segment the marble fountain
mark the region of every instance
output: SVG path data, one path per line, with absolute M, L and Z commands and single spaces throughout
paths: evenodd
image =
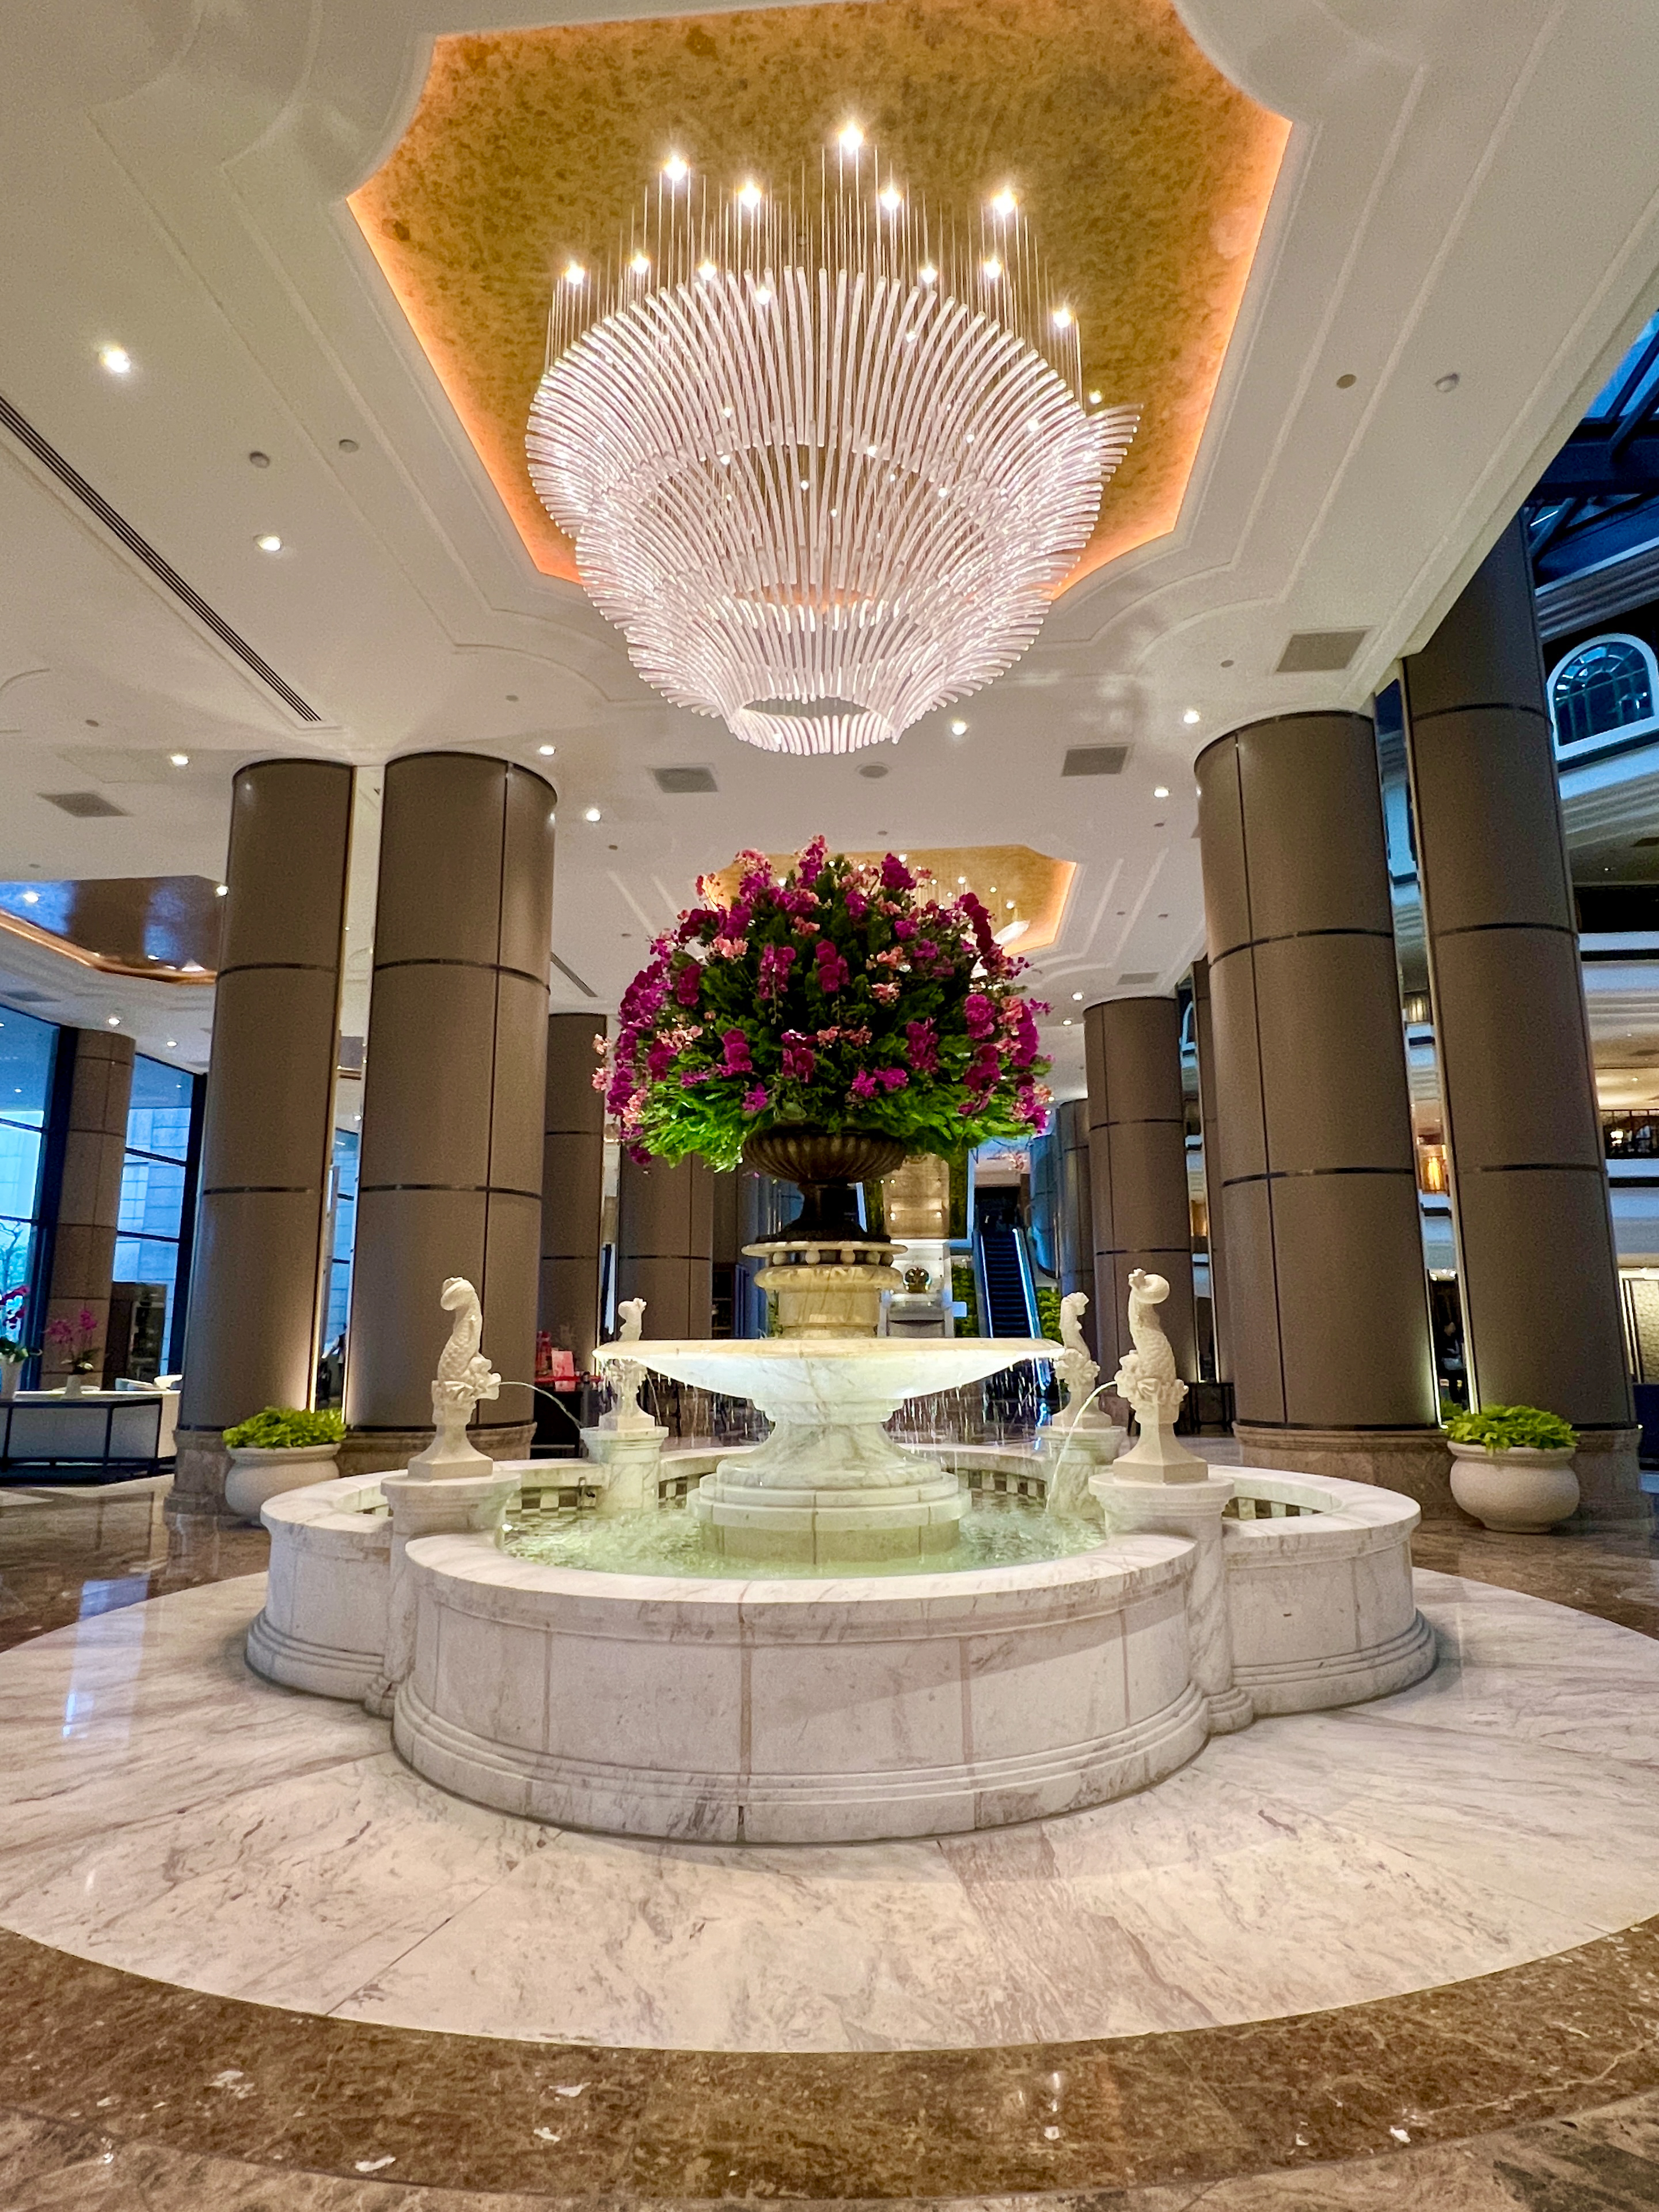
M 1134 1348 L 1114 1380 L 1140 1431 L 1133 1451 L 1093 1408 L 1095 1370 L 1068 1304 L 1066 1340 L 884 1339 L 873 1333 L 886 1276 L 879 1249 L 795 1247 L 766 1271 L 780 1280 L 781 1334 L 761 1340 L 650 1341 L 635 1304 L 606 1359 L 619 1402 L 590 1443 L 591 1509 L 546 1516 L 534 1510 L 558 1462 L 493 1463 L 467 1443 L 465 1426 L 477 1397 L 495 1395 L 475 1293 L 458 1279 L 443 1286 L 456 1323 L 434 1385 L 434 1442 L 401 1474 L 329 1481 L 280 1495 L 263 1508 L 272 1543 L 268 1598 L 247 1638 L 249 1663 L 273 1681 L 391 1714 L 397 1750 L 423 1777 L 476 1802 L 564 1826 L 702 1842 L 840 1842 L 949 1834 L 1068 1812 L 1152 1785 L 1254 1717 L 1343 1705 L 1405 1688 L 1433 1667 L 1433 1638 L 1414 1606 L 1408 1548 L 1417 1504 L 1375 1487 L 1257 1469 L 1213 1471 L 1172 1434 L 1184 1389 L 1156 1319 L 1161 1279 L 1137 1276 L 1129 1304 Z M 905 1401 L 961 1386 L 1030 1358 L 1054 1359 L 1068 1389 L 1042 1452 L 902 1446 L 884 1425 Z M 734 1450 L 677 1449 L 636 1401 L 647 1372 L 751 1401 L 774 1425 L 763 1443 Z

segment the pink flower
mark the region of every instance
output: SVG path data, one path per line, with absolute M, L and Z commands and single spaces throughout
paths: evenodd
M 762 999 L 776 999 L 787 986 L 790 970 L 797 957 L 796 949 L 792 946 L 767 946 L 763 949 L 757 992 Z
M 842 1032 L 842 1039 L 849 1047 L 862 1048 L 870 1042 L 871 1032 L 866 1024 L 854 1027 L 845 1027 Z
M 793 933 L 804 939 L 817 936 L 821 925 L 814 920 L 798 917 L 792 921 Z
M 744 937 L 731 937 L 721 935 L 714 939 L 710 948 L 711 957 L 724 959 L 738 959 L 748 951 L 748 939 Z
M 591 1079 L 592 1087 L 595 1091 L 603 1093 L 607 1090 L 609 1079 L 604 1066 L 595 1067 Z
M 896 1067 L 889 1067 L 876 1071 L 876 1079 L 890 1093 L 908 1086 L 908 1074 L 902 1069 Z
M 835 1044 L 842 1035 L 838 1026 L 831 1026 L 819 1030 L 816 1034 L 816 1041 L 820 1048 L 827 1048 Z
M 867 1072 L 860 1071 L 854 1076 L 849 1089 L 849 1097 L 861 1102 L 866 1102 L 877 1096 L 877 1085 L 875 1078 Z
M 817 966 L 817 979 L 820 989 L 826 996 L 836 994 L 848 981 L 850 970 L 848 963 L 830 941 L 821 939 L 814 948 Z
M 896 919 L 893 925 L 896 937 L 902 941 L 907 941 L 915 938 L 917 933 L 917 924 L 908 917 L 901 916 Z
M 915 878 L 895 854 L 888 854 L 882 861 L 882 884 L 888 891 L 913 890 L 915 886 Z
M 932 1021 L 912 1021 L 906 1024 L 905 1036 L 912 1067 L 918 1076 L 925 1076 L 936 1072 L 939 1065 L 939 1056 L 936 1033 Z
M 965 1002 L 964 1012 L 968 1036 L 974 1039 L 987 1039 L 994 1033 L 996 1024 L 995 1007 L 992 1000 L 981 993 L 970 993 Z
M 862 921 L 870 912 L 870 902 L 860 890 L 849 885 L 845 894 L 845 904 L 849 917 L 854 921 Z
M 890 1005 L 896 1001 L 902 994 L 902 987 L 897 981 L 873 982 L 871 987 L 872 995 L 882 1003 Z
M 781 1041 L 782 1073 L 786 1079 L 805 1081 L 811 1080 L 816 1066 L 816 1057 L 808 1041 L 800 1032 L 791 1030 L 784 1032 Z
M 721 1039 L 724 1054 L 723 1073 L 728 1076 L 753 1073 L 748 1041 L 743 1030 L 734 1028 L 725 1031 Z
M 765 1110 L 769 1103 L 769 1093 L 764 1086 L 757 1085 L 744 1091 L 742 1101 L 743 1110 L 747 1114 L 755 1115 Z
M 702 975 L 701 966 L 695 961 L 688 961 L 678 970 L 674 981 L 674 996 L 680 1006 L 689 1008 L 696 1006 L 700 991 Z
M 802 851 L 799 856 L 796 872 L 799 882 L 804 886 L 810 888 L 817 882 L 824 867 L 826 854 L 826 841 L 820 836 L 811 842 Z

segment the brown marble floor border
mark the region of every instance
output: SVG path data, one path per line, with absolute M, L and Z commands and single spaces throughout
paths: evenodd
M 1313 2166 L 1489 2132 L 1659 2087 L 1659 1918 L 1553 1958 L 1401 1997 L 1285 2020 L 1108 2040 L 951 2051 L 732 2054 L 537 2045 L 389 2028 L 205 1996 L 104 1967 L 0 1932 L 0 1984 L 6 1991 L 0 2102 L 48 2119 L 94 2124 L 109 2136 L 276 2166 L 459 2190 L 659 2200 L 763 2197 L 879 2199 L 1098 2191 Z

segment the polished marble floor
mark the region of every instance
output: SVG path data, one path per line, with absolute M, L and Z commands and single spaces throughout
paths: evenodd
M 1328 2205 L 1578 2212 L 1659 2203 L 1659 1902 L 1653 1894 L 1659 1571 L 1648 1534 L 1512 1540 L 1441 1523 L 1422 1533 L 1425 1599 L 1449 1653 L 1431 1684 L 1363 1713 L 1268 1724 L 1208 1747 L 1181 1804 L 1151 1796 L 1000 1839 L 902 1848 L 937 1863 L 896 1869 L 889 1846 L 854 1854 L 673 1852 L 527 1830 L 486 1814 L 437 1826 L 368 1717 L 255 1685 L 234 1655 L 264 1540 L 254 1532 L 168 1534 L 147 1501 L 18 1504 L 0 1506 L 1 1687 L 8 1750 L 0 1888 L 0 2207 L 239 2207 L 239 2212 L 382 2212 L 784 2197 L 809 2202 L 1023 2196 L 1140 2212 Z M 301 1724 L 248 1726 L 251 1698 L 325 1718 L 307 1759 Z M 867 1857 L 864 1874 L 794 1861 Z

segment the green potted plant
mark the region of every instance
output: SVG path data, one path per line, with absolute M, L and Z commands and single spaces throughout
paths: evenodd
M 1446 1421 L 1445 1431 L 1453 1461 L 1450 1486 L 1458 1506 L 1492 1530 L 1535 1534 L 1553 1527 L 1577 1509 L 1581 1492 L 1571 1463 L 1577 1434 L 1563 1418 L 1545 1410 L 1524 1406 L 1491 1406 L 1474 1413 L 1457 1413 Z
M 345 1427 L 338 1412 L 270 1407 L 225 1431 L 222 1437 L 232 1462 L 224 1488 L 227 1506 L 241 1518 L 257 1522 L 264 1503 L 278 1494 L 331 1479 Z

